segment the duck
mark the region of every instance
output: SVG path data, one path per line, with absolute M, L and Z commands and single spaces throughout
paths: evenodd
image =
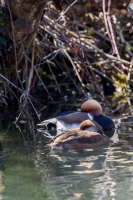
M 65 133 L 63 132 L 72 128 L 78 128 L 82 122 L 88 119 L 89 119 L 95 122 L 101 126 L 104 132 L 108 132 L 108 136 L 111 137 L 112 137 L 114 133 L 115 127 L 113 120 L 107 116 L 103 115 L 102 107 L 99 102 L 93 99 L 87 99 L 81 106 L 81 111 L 77 111 L 73 112 L 73 111 L 69 113 L 65 114 L 61 114 L 53 118 L 46 120 L 43 121 L 37 125 L 38 127 L 37 131 L 38 130 L 40 132 L 46 132 L 46 131 L 52 135 L 53 136 L 58 135 L 62 133 Z
M 92 148 L 100 146 L 109 144 L 111 141 L 104 133 L 102 127 L 97 123 L 93 121 L 88 119 L 88 120 L 83 121 L 78 128 L 72 128 L 63 132 L 62 134 L 55 136 L 52 140 L 47 146 L 51 147 L 53 149 L 72 150 L 80 150 L 85 149 Z

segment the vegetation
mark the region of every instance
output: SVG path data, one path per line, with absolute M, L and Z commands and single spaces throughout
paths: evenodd
M 46 118 L 54 113 L 69 109 L 75 109 L 72 99 L 74 99 L 76 106 L 84 98 L 89 95 L 101 100 L 106 100 L 108 96 L 113 95 L 114 101 L 118 100 L 120 104 L 127 101 L 126 96 L 131 94 L 133 87 L 132 77 L 133 75 L 132 65 L 133 49 L 132 43 L 133 31 L 133 23 L 132 16 L 128 14 L 127 7 L 130 1 L 122 0 L 117 1 L 113 0 L 101 0 L 97 1 L 91 0 L 67 0 L 63 1 L 31 0 L 0 0 L 0 92 L 0 98 L 1 120 L 8 116 L 12 117 L 11 113 L 15 111 L 16 119 L 15 124 L 22 123 L 34 116 L 39 119 Z

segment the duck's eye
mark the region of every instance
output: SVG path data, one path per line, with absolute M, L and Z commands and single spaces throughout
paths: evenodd
M 53 136 L 55 136 L 57 133 L 57 125 L 53 123 L 48 123 L 47 125 L 47 129 L 48 133 L 49 133 Z
M 57 125 L 53 123 L 51 123 L 51 122 L 47 124 L 47 130 L 50 130 L 48 131 L 52 130 L 56 130 L 57 129 Z

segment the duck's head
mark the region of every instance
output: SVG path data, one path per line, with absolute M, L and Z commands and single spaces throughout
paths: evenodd
M 80 124 L 80 129 L 83 130 L 88 130 L 86 131 L 101 133 L 99 134 L 103 135 L 103 130 L 101 126 L 96 122 L 92 121 L 89 119 L 84 121 Z
M 109 136 L 109 138 L 113 136 L 115 130 L 115 126 L 113 120 L 108 117 L 103 115 L 102 110 L 102 108 L 100 104 L 95 100 L 88 100 L 84 102 L 81 106 L 81 110 L 82 112 L 86 112 L 90 113 L 93 117 L 93 120 L 99 124 L 102 128 L 104 132 L 105 136 L 106 134 L 108 138 Z
M 84 102 L 81 106 L 81 111 L 83 112 L 87 112 L 91 114 L 93 116 L 98 116 L 102 114 L 102 108 L 100 104 L 98 104 L 100 103 L 95 100 L 88 100 Z

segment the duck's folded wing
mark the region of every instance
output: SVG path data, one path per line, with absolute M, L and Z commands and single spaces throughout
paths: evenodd
M 95 132 L 87 132 L 85 131 L 80 134 L 75 132 L 67 134 L 62 135 L 61 137 L 57 137 L 53 143 L 51 144 L 54 146 L 59 146 L 63 148 L 64 149 L 80 149 L 91 148 L 107 144 L 109 144 L 110 140 L 105 136 Z
M 54 143 L 63 143 L 76 139 L 78 136 L 77 132 L 68 133 L 70 132 L 68 131 L 67 131 L 64 133 L 59 135 L 54 138 Z

